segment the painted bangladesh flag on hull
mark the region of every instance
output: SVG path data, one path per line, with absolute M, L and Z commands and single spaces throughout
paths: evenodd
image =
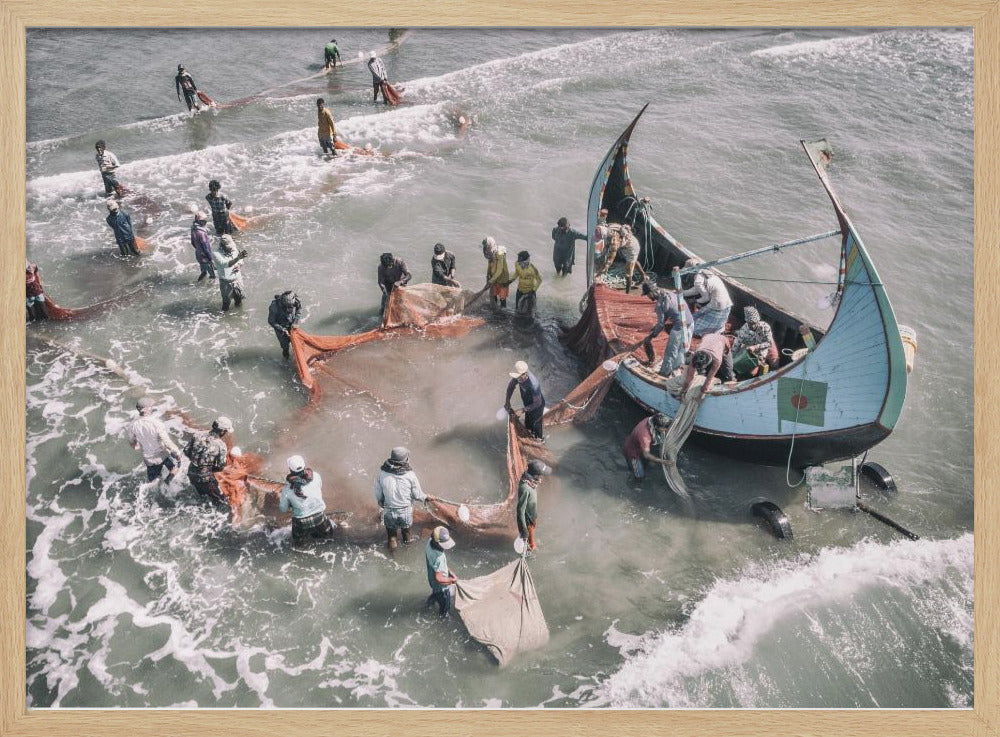
M 782 420 L 821 427 L 825 425 L 825 408 L 828 383 L 792 378 L 780 378 L 778 382 L 777 393 L 779 428 L 780 433 Z

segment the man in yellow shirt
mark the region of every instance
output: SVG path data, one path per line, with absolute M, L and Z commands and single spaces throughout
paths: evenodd
M 318 134 L 319 142 L 324 152 L 332 155 L 336 154 L 335 144 L 336 132 L 335 123 L 331 111 L 325 107 L 325 102 L 323 98 L 317 99 L 318 123 Z
M 530 255 L 528 251 L 520 251 L 518 255 L 515 267 L 515 278 L 510 281 L 518 280 L 518 285 L 516 295 L 515 308 L 516 314 L 535 317 L 537 291 L 543 281 L 539 271 L 530 261 Z
M 509 292 L 510 276 L 506 248 L 498 245 L 493 237 L 488 236 L 482 240 L 483 254 L 488 263 L 486 276 L 487 284 L 490 288 L 490 297 L 492 305 L 496 307 L 498 303 L 501 308 L 505 308 Z

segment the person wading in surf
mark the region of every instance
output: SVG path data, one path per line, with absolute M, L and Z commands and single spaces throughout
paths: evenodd
M 38 268 L 36 264 L 26 261 L 26 309 L 28 321 L 45 320 L 48 316 L 45 306 L 45 297 L 41 280 L 38 272 Z
M 513 371 L 508 374 L 511 378 L 507 388 L 504 408 L 508 413 L 512 412 L 511 399 L 515 388 L 519 388 L 524 412 L 524 426 L 533 435 L 540 440 L 544 440 L 543 425 L 543 417 L 545 409 L 545 402 L 540 385 L 537 379 L 529 370 L 528 364 L 523 361 L 516 361 Z
M 447 616 L 451 608 L 453 599 L 452 588 L 459 580 L 449 568 L 444 550 L 453 548 L 455 543 L 446 527 L 439 526 L 434 529 L 425 549 L 425 558 L 428 580 L 431 590 L 431 594 L 428 598 L 425 607 L 437 602 L 441 618 Z
M 325 101 L 322 97 L 317 100 L 318 124 L 318 139 L 324 154 L 336 155 L 335 142 L 337 135 L 334 118 L 330 109 L 325 106 Z
M 445 286 L 458 287 L 462 286 L 455 277 L 455 268 L 456 260 L 454 254 L 447 251 L 442 243 L 437 243 L 433 248 L 432 265 L 432 283 Z
M 196 259 L 200 267 L 201 271 L 197 281 L 200 282 L 207 277 L 213 281 L 216 277 L 210 238 L 207 228 L 207 215 L 199 210 L 195 215 L 190 234 L 190 241 L 195 251 Z
M 170 437 L 166 427 L 161 420 L 153 416 L 155 401 L 150 397 L 146 396 L 139 399 L 135 407 L 140 415 L 127 426 L 128 437 L 134 449 L 141 452 L 146 469 L 147 481 L 152 482 L 160 479 L 164 467 L 168 472 L 168 483 L 175 478 L 180 468 L 181 452 Z
M 537 543 L 535 539 L 535 531 L 537 520 L 537 490 L 541 482 L 542 477 L 552 473 L 552 469 L 540 460 L 531 460 L 522 474 L 519 481 L 517 503 L 517 523 L 520 537 L 525 540 L 528 550 L 534 551 L 537 547 Z
M 400 532 L 403 545 L 408 544 L 412 541 L 411 532 L 413 521 L 413 501 L 425 501 L 428 497 L 422 490 L 419 480 L 410 465 L 410 454 L 408 449 L 400 446 L 392 449 L 390 456 L 381 467 L 374 484 L 374 492 L 377 503 L 382 511 L 383 521 L 387 534 L 387 545 L 390 553 L 394 553 L 398 546 L 397 532 Z
M 377 272 L 377 278 L 382 297 L 380 312 L 380 317 L 384 319 L 386 309 L 391 294 L 394 289 L 404 286 L 410 281 L 411 275 L 404 261 L 395 257 L 390 251 L 380 255 L 380 262 Z
M 230 505 L 226 497 L 221 492 L 215 473 L 222 471 L 227 463 L 227 448 L 223 438 L 235 428 L 232 422 L 228 417 L 223 416 L 214 421 L 212 427 L 208 432 L 198 433 L 189 440 L 183 451 L 190 461 L 188 472 L 189 481 L 202 498 L 206 498 L 221 507 L 229 509 Z
M 107 201 L 108 214 L 105 221 L 112 230 L 121 255 L 126 256 L 140 256 L 136 243 L 131 218 L 119 205 L 114 199 Z
M 335 531 L 327 513 L 322 491 L 322 479 L 319 473 L 307 467 L 303 456 L 295 455 L 287 459 L 288 474 L 279 498 L 279 509 L 283 512 L 292 511 L 292 536 L 293 544 L 300 544 L 310 540 L 325 539 L 331 537 Z
M 645 469 L 643 461 L 664 465 L 672 465 L 669 461 L 659 458 L 651 453 L 651 445 L 661 445 L 665 433 L 670 423 L 670 418 L 665 415 L 659 413 L 651 417 L 644 418 L 635 426 L 626 439 L 622 450 L 634 478 L 640 481 L 645 478 Z
M 567 217 L 560 217 L 556 227 L 552 229 L 552 238 L 554 242 L 553 255 L 554 264 L 557 275 L 567 275 L 571 273 L 575 260 L 575 241 L 580 240 L 587 242 L 587 235 L 570 227 Z
M 382 84 L 388 82 L 386 68 L 382 60 L 378 58 L 375 51 L 371 51 L 367 66 L 372 75 L 373 89 L 373 102 L 377 102 L 380 89 L 382 92 L 384 104 L 388 104 L 388 100 L 386 99 L 384 90 L 382 90 Z
M 231 219 L 230 212 L 233 203 L 229 198 L 221 194 L 221 184 L 218 180 L 214 179 L 209 182 L 209 193 L 204 197 L 210 206 L 213 222 L 217 235 L 232 234 L 238 231 Z
M 187 72 L 182 64 L 178 64 L 175 80 L 175 85 L 178 99 L 180 102 L 182 92 L 189 111 L 193 108 L 197 110 L 201 109 L 197 95 L 198 89 L 191 75 Z
M 114 195 L 120 199 L 123 195 L 123 188 L 116 177 L 116 170 L 120 166 L 120 162 L 114 154 L 106 149 L 106 144 L 104 140 L 100 140 L 95 143 L 96 156 L 95 156 L 105 189 L 106 196 Z
M 268 323 L 274 331 L 282 350 L 283 358 L 289 359 L 290 335 L 290 330 L 298 324 L 301 319 L 302 305 L 294 291 L 289 290 L 275 296 L 269 307 Z
M 325 60 L 324 69 L 328 70 L 336 67 L 337 62 L 341 60 L 341 56 L 336 39 L 332 39 L 325 45 L 324 54 Z
M 494 238 L 488 236 L 482 240 L 483 256 L 488 261 L 486 277 L 487 284 L 490 288 L 490 296 L 491 304 L 495 307 L 506 308 L 507 299 L 509 294 L 510 272 L 506 248 L 497 244 Z

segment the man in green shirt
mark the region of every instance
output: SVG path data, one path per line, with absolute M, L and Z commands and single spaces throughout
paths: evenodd
M 425 554 L 428 581 L 431 588 L 431 594 L 428 598 L 426 606 L 430 606 L 434 601 L 438 604 L 439 612 L 442 617 L 446 616 L 450 610 L 452 602 L 452 585 L 457 583 L 458 579 L 448 567 L 445 550 L 453 548 L 455 543 L 446 527 L 440 526 L 434 528 L 426 547 Z
M 534 534 L 537 518 L 537 489 L 543 476 L 551 474 L 552 469 L 540 460 L 533 460 L 528 463 L 527 468 L 520 478 L 518 489 L 517 508 L 517 523 L 520 537 L 525 540 L 529 550 L 534 551 L 537 546 Z
M 328 70 L 337 66 L 337 61 L 341 59 L 341 56 L 337 44 L 336 39 L 331 39 L 331 41 L 326 44 L 324 52 L 325 58 L 325 62 L 324 69 Z

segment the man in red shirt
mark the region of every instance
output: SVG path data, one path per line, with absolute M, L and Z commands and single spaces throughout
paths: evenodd
M 656 457 L 650 452 L 651 446 L 661 444 L 671 420 L 665 414 L 659 414 L 642 419 L 633 429 L 627 438 L 623 446 L 623 452 L 634 478 L 641 481 L 645 476 L 644 460 L 653 463 L 664 465 L 670 461 Z

